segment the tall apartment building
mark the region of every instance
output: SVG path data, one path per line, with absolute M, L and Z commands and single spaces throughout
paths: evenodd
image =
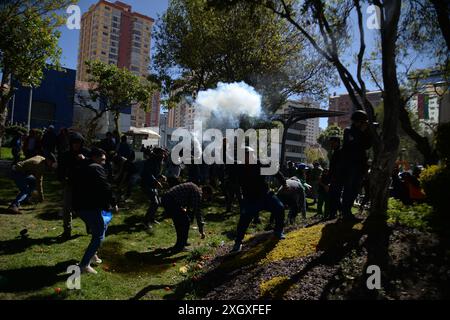
M 351 125 L 351 115 L 356 109 L 348 94 L 343 94 L 341 95 L 334 95 L 329 98 L 329 111 L 342 111 L 347 113 L 347 115 L 336 117 L 330 117 L 328 120 L 328 126 L 335 124 L 343 129 Z M 368 99 L 374 107 L 378 107 L 382 101 L 382 91 L 370 91 L 366 93 Z
M 432 71 L 427 78 L 420 80 L 419 92 L 409 100 L 409 108 L 416 116 L 419 121 L 421 133 L 431 135 L 436 128 L 438 124 L 448 122 L 450 121 L 450 88 L 441 71 Z
M 79 48 L 77 81 L 88 81 L 88 75 L 86 71 L 85 60 L 99 60 L 105 63 L 114 64 L 121 68 L 126 68 L 135 74 L 144 77 L 148 75 L 148 67 L 150 63 L 151 33 L 154 19 L 132 11 L 132 6 L 119 1 L 113 3 L 103 0 L 91 6 L 87 12 L 83 14 L 81 21 L 80 44 Z M 149 115 L 139 106 L 133 106 L 131 112 L 131 126 L 140 127 L 150 127 L 159 125 L 159 115 L 160 111 L 159 94 L 155 94 L 151 103 L 152 111 Z
M 306 141 L 307 137 L 307 133 L 306 131 L 307 125 L 307 121 L 303 120 L 293 125 L 288 129 L 286 143 L 286 147 L 285 160 L 288 161 L 298 162 L 302 162 L 306 163 L 305 149 L 307 145 Z M 299 101 L 290 100 L 281 108 L 275 113 L 282 114 L 288 112 L 289 108 L 294 108 L 307 107 L 307 105 Z M 280 134 L 282 134 L 282 130 L 280 130 Z M 282 141 L 280 136 L 280 142 Z
M 188 130 L 193 130 L 194 128 L 195 112 L 195 108 L 193 104 L 188 101 L 183 97 L 175 108 L 169 110 L 168 117 L 168 128 L 178 128 L 182 127 Z

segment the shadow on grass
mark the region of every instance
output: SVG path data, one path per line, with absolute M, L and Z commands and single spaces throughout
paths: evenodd
M 141 290 L 133 297 L 128 300 L 139 300 L 143 298 L 143 297 L 147 295 L 147 293 L 151 292 L 151 291 L 164 289 L 169 286 L 167 285 L 149 285 Z
M 250 249 L 241 252 L 237 254 L 227 254 L 218 257 L 212 262 L 213 267 L 204 274 L 199 279 L 193 279 L 189 277 L 178 284 L 174 292 L 163 297 L 167 300 L 179 300 L 184 298 L 188 295 L 194 293 L 197 298 L 201 298 L 205 296 L 211 291 L 229 281 L 239 274 L 245 273 L 249 273 L 254 269 L 259 268 L 259 262 L 266 257 L 269 252 L 273 250 L 278 242 L 276 238 L 272 237 L 270 233 L 263 233 L 253 237 L 247 242 L 244 245 Z
M 53 206 L 49 205 L 51 206 L 46 206 L 41 210 L 44 211 L 36 216 L 39 219 L 46 221 L 51 221 L 62 220 L 62 217 L 59 217 L 58 214 L 61 209 L 61 207 L 59 206 Z
M 0 281 L 0 292 L 21 292 L 25 291 L 38 290 L 45 287 L 51 286 L 56 283 L 67 279 L 68 275 L 65 274 L 68 266 L 76 264 L 77 260 L 64 261 L 53 266 L 39 266 L 29 267 L 0 271 L 1 280 Z
M 123 273 L 135 273 L 146 272 L 156 274 L 161 273 L 171 268 L 173 263 L 186 258 L 186 254 L 172 254 L 169 249 L 158 249 L 148 252 L 144 252 L 130 251 L 123 253 L 123 248 L 121 242 L 111 241 L 106 241 L 100 249 L 100 254 L 105 261 L 107 261 L 108 269 L 114 272 Z
M 59 244 L 63 242 L 62 238 L 54 237 L 47 237 L 34 239 L 32 238 L 25 237 L 21 238 L 18 238 L 4 241 L 0 241 L 0 255 L 11 255 L 23 252 L 28 248 L 37 245 L 44 245 L 51 246 L 49 245 Z M 81 236 L 80 235 L 71 236 L 71 241 Z
M 136 215 L 132 215 L 132 216 L 127 217 L 124 219 L 124 223 L 119 225 L 112 225 L 108 227 L 107 235 L 115 235 L 123 233 L 127 233 L 129 234 L 146 230 L 146 228 L 143 224 L 143 220 L 144 220 L 143 216 Z

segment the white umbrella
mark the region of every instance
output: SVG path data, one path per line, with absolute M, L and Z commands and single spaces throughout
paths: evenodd
M 147 135 L 147 139 L 160 139 L 160 135 L 154 131 L 148 128 L 142 128 L 130 127 L 129 133 L 130 132 L 134 134 L 138 134 Z

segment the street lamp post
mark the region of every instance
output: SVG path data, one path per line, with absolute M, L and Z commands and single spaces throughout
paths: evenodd
M 14 118 L 15 106 L 15 95 L 14 93 L 12 100 L 11 118 L 11 125 L 13 125 Z
M 30 85 L 30 93 L 29 100 L 28 117 L 28 124 L 27 122 L 28 131 L 32 130 L 31 129 L 31 119 L 32 105 L 33 89 L 32 85 L 31 87 Z

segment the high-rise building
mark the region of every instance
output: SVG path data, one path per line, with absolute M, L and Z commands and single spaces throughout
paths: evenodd
M 450 87 L 441 71 L 431 71 L 429 76 L 419 81 L 419 86 L 418 93 L 409 100 L 409 108 L 419 121 L 421 131 L 421 134 L 432 134 L 436 128 L 438 124 L 448 122 L 450 121 Z
M 351 115 L 356 109 L 348 94 L 344 94 L 340 95 L 334 95 L 329 98 L 329 111 L 340 111 L 348 113 L 344 116 L 330 117 L 328 120 L 328 126 L 335 124 L 343 129 L 351 125 Z M 381 104 L 382 100 L 382 91 L 370 91 L 366 93 L 367 98 L 372 104 L 376 108 Z
M 77 81 L 88 81 L 88 75 L 86 71 L 85 60 L 99 60 L 105 63 L 114 64 L 121 68 L 126 68 L 137 75 L 145 77 L 149 74 L 148 69 L 150 62 L 151 32 L 154 20 L 149 17 L 133 11 L 131 6 L 119 1 L 113 3 L 103 0 L 91 6 L 87 12 L 83 14 L 81 21 L 80 43 L 78 59 L 78 66 Z M 152 112 L 147 113 L 141 106 L 133 106 L 131 110 L 130 126 L 143 127 L 158 126 L 160 109 L 159 93 L 154 95 L 151 104 Z
M 194 128 L 195 112 L 195 108 L 193 104 L 188 102 L 186 98 L 182 98 L 181 100 L 175 108 L 169 110 L 168 118 L 168 124 L 169 128 L 184 128 L 192 131 Z
M 305 149 L 307 145 L 306 142 L 307 132 L 306 134 L 307 122 L 308 121 L 304 120 L 296 123 L 289 128 L 287 133 L 286 142 L 285 161 L 302 162 L 306 162 Z M 284 105 L 275 113 L 282 114 L 288 112 L 289 108 L 294 108 L 307 107 L 307 105 L 299 101 L 290 100 Z M 280 130 L 280 134 L 282 134 L 283 130 Z M 282 140 L 280 136 L 280 143 Z

